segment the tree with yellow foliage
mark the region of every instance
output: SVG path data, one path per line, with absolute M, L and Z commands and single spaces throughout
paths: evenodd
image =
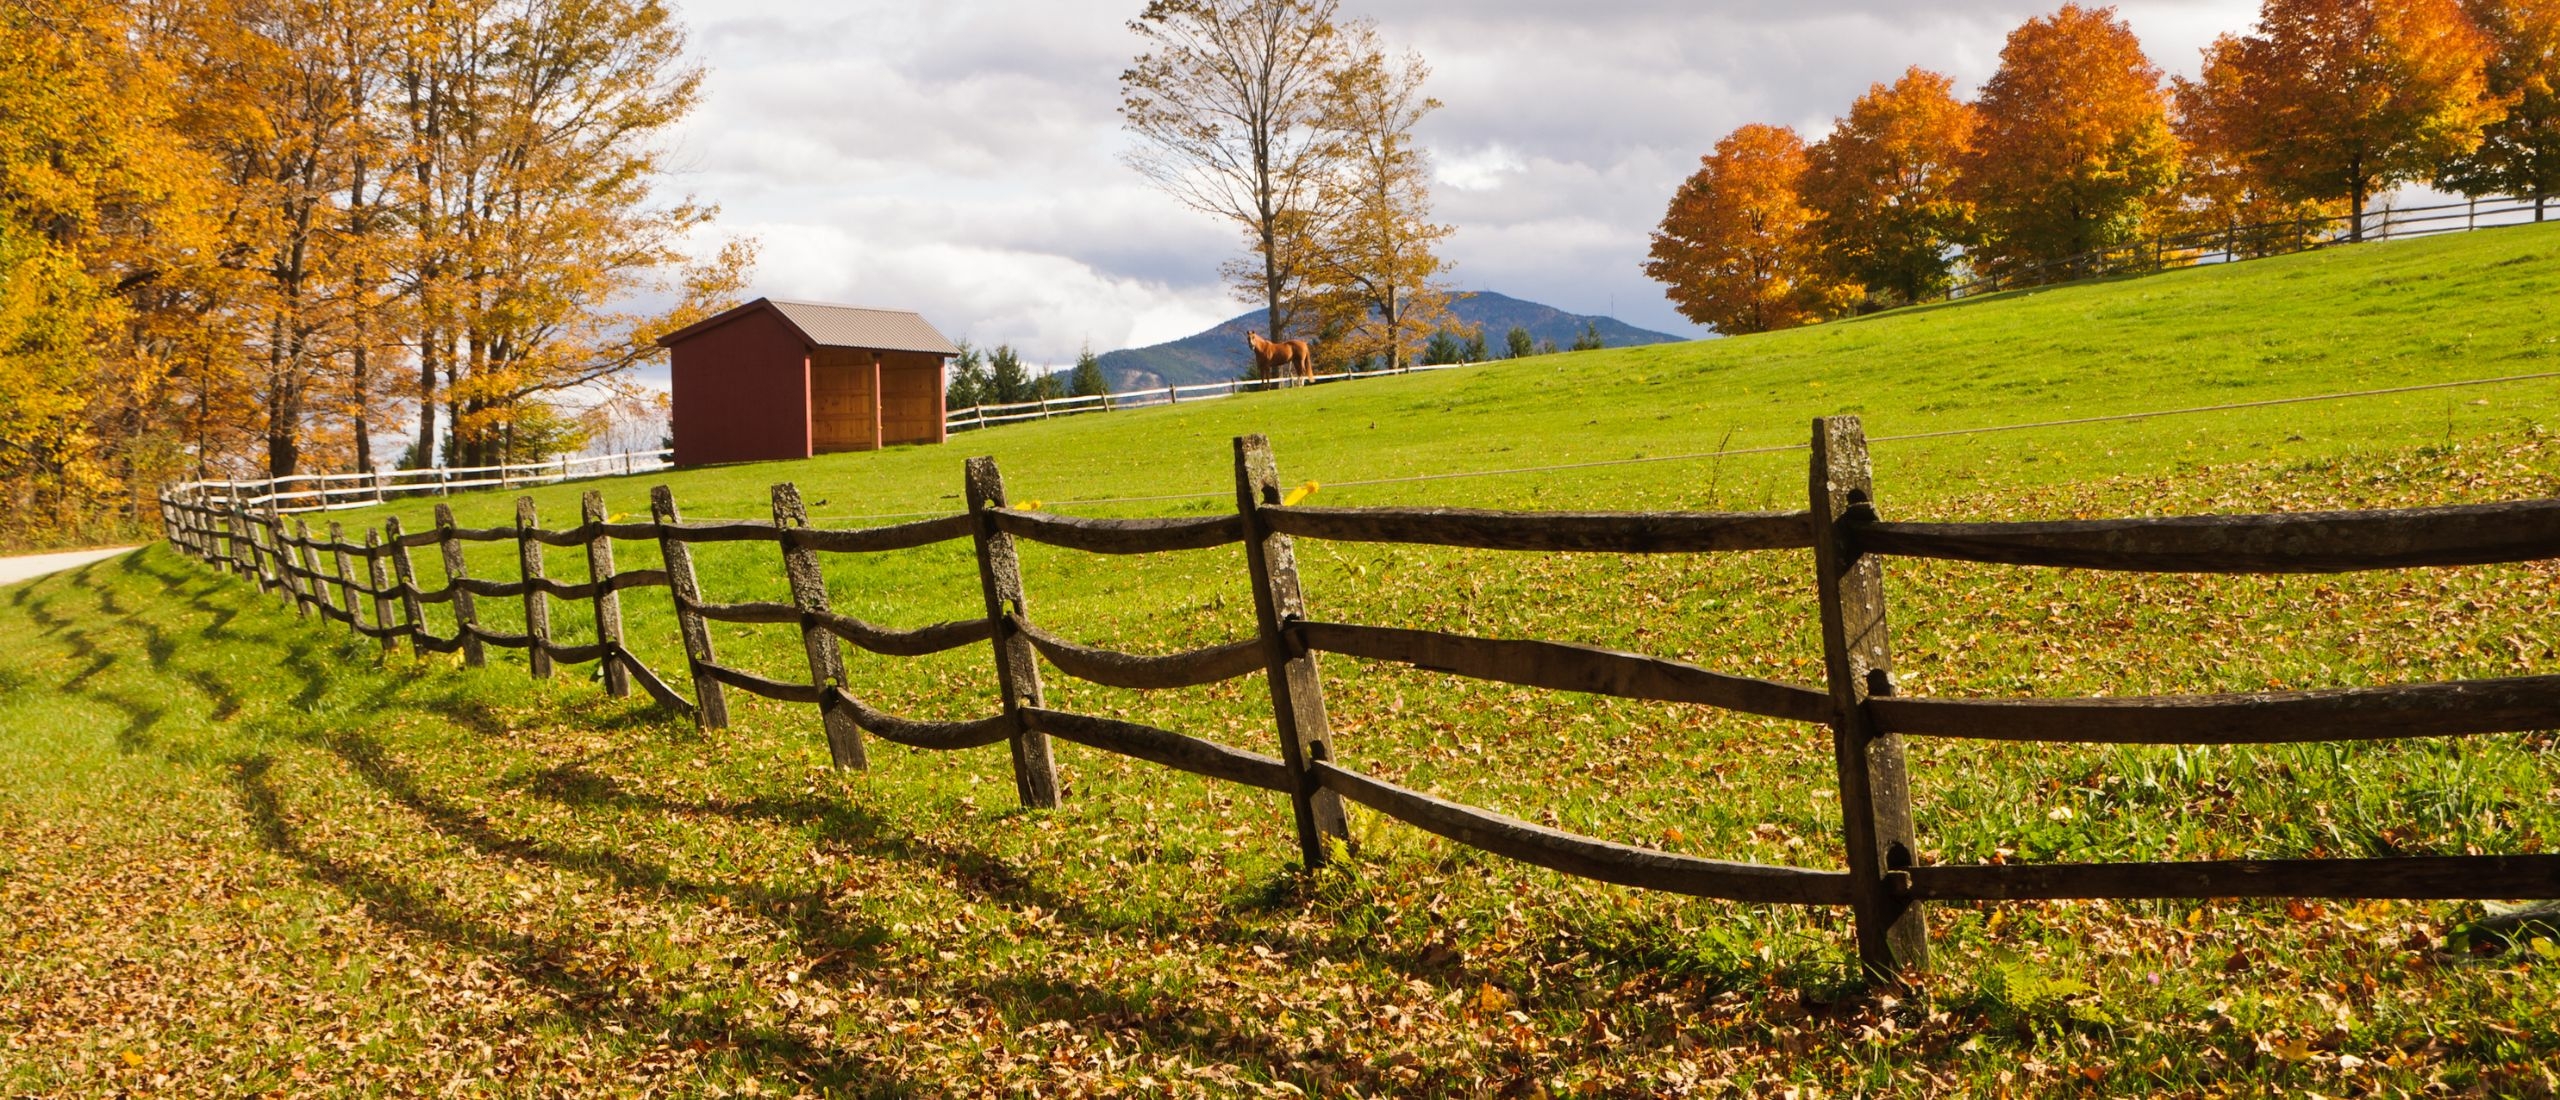
M 1320 208 L 1333 212 L 1315 240 L 1306 281 L 1321 317 L 1318 354 L 1333 365 L 1375 361 L 1388 370 L 1408 364 L 1434 333 L 1452 326 L 1449 289 L 1439 276 L 1446 268 L 1435 247 L 1452 229 L 1430 221 L 1429 163 L 1412 131 L 1440 103 L 1421 91 L 1429 70 L 1418 54 L 1389 55 L 1364 23 L 1345 29 L 1350 54 L 1332 75 L 1322 124 L 1332 141 Z
M 1945 291 L 1958 244 L 1969 235 L 1971 208 L 1954 192 L 1958 168 L 1976 125 L 1972 108 L 1954 96 L 1949 77 L 1914 66 L 1892 85 L 1873 84 L 1826 137 L 1811 147 L 1802 187 L 1805 204 L 1819 216 L 1815 228 L 1826 263 L 1839 278 L 1863 284 L 1878 304 L 1905 304 Z
M 1685 317 L 1728 334 L 1755 333 L 1798 326 L 1835 316 L 1857 297 L 1858 288 L 1830 277 L 1822 263 L 1811 212 L 1798 191 L 1808 163 L 1804 143 L 1791 128 L 1749 123 L 1722 139 L 1675 195 L 1651 243 L 1646 274 L 1666 285 L 1666 294 Z
M 2254 34 L 2220 37 L 2209 50 L 2191 110 L 2275 194 L 2299 200 L 2345 200 L 2350 210 L 2350 239 L 2361 240 L 2368 197 L 2397 183 L 2430 177 L 2449 161 L 2478 147 L 2483 129 L 2503 113 L 2485 85 L 2490 45 L 2454 0 L 2265 0 Z
M 179 106 L 166 68 L 134 46 L 137 27 L 130 7 L 100 0 L 0 1 L 0 191 L 0 544 L 107 537 L 152 494 L 155 481 L 185 468 L 164 414 L 172 364 L 136 338 L 152 330 L 135 302 L 156 295 L 183 296 L 219 253 L 216 211 L 205 195 L 215 167 L 180 141 L 170 126 Z
M 2543 221 L 2548 200 L 2560 191 L 2560 0 L 2464 0 L 2464 9 L 2493 45 L 2485 72 L 2486 94 L 2503 105 L 2504 117 L 2484 128 L 2480 146 L 2453 161 L 2438 178 L 2441 185 L 2472 195 L 2505 193 L 2533 199 L 2536 222 Z
M 2160 71 L 2150 62 L 2130 28 L 2109 9 L 2066 4 L 2052 15 L 2031 19 L 2009 34 L 1999 66 L 1976 100 L 1978 122 L 1971 151 L 1961 167 L 1958 195 L 1974 205 L 1977 241 L 1969 258 L 1978 273 L 2052 262 L 2136 240 L 2147 228 L 2148 215 L 2178 179 L 2179 147 L 2169 123 L 2169 102 Z

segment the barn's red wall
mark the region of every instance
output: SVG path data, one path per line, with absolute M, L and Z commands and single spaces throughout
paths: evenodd
M 670 349 L 675 464 L 685 466 L 724 462 L 805 458 L 811 455 L 807 350 L 795 329 L 771 310 L 756 310 L 681 340 Z

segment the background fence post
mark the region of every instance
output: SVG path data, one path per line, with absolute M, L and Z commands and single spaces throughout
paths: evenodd
M 1034 651 L 1015 626 L 1016 615 L 1027 620 L 1029 613 L 1012 536 L 996 528 L 993 514 L 1008 505 L 1001 474 L 993 457 L 969 457 L 965 467 L 965 496 L 972 519 L 976 553 L 985 603 L 992 630 L 992 645 L 1004 713 L 1014 719 L 1012 750 L 1018 794 L 1025 807 L 1054 808 L 1061 802 L 1048 735 L 1028 729 L 1021 720 L 1021 709 L 1046 705 Z
M 662 484 L 651 489 L 652 515 L 660 530 L 660 545 L 680 632 L 688 656 L 689 670 L 696 694 L 697 726 L 706 729 L 726 728 L 727 722 L 723 685 L 705 672 L 702 666 L 716 663 L 714 646 L 706 624 L 697 610 L 700 600 L 689 548 L 674 527 L 680 519 L 670 488 Z
M 519 497 L 516 508 L 516 535 L 521 579 L 525 586 L 523 600 L 528 646 L 529 672 L 534 679 L 549 679 L 554 671 L 549 647 L 548 593 L 540 586 L 546 577 L 541 544 L 532 536 L 538 528 L 537 506 L 531 496 Z
M 385 654 L 396 651 L 396 640 L 391 631 L 391 606 L 382 559 L 383 553 L 379 531 L 369 528 L 366 532 L 366 557 L 368 582 L 374 591 L 371 600 L 374 622 L 380 647 Z
M 615 571 L 611 538 L 601 529 L 607 518 L 601 490 L 587 490 L 581 497 L 582 525 L 592 528 L 585 549 L 590 580 L 597 588 L 592 604 L 597 638 L 602 651 L 600 662 L 604 687 L 610 697 L 626 698 L 630 691 L 629 674 L 622 655 L 622 627 L 618 593 L 611 586 Z
M 452 590 L 451 602 L 457 624 L 458 642 L 466 667 L 484 667 L 485 651 L 477 632 L 474 595 L 463 588 L 462 583 L 467 577 L 467 567 L 461 542 L 455 535 L 455 525 L 449 504 L 439 502 L 434 513 L 439 531 L 439 546 L 448 583 Z
M 384 530 L 399 587 L 405 629 L 410 639 L 412 656 L 420 657 L 425 655 L 421 609 L 413 566 L 400 522 L 396 516 L 385 517 Z
M 327 527 L 340 601 L 351 633 L 361 638 L 361 617 L 358 612 L 342 524 L 333 520 Z
M 1310 869 L 1326 864 L 1335 844 L 1348 844 L 1347 823 L 1339 795 L 1316 784 L 1309 765 L 1331 760 L 1330 733 L 1315 654 L 1291 645 L 1283 627 L 1304 617 L 1304 605 L 1290 537 L 1270 530 L 1258 510 L 1282 502 L 1280 483 L 1267 438 L 1255 433 L 1234 440 L 1238 505 L 1244 526 L 1244 543 L 1255 599 L 1258 628 L 1265 654 L 1269 690 L 1283 758 L 1296 784 L 1290 794 L 1302 861 Z
M 1872 695 L 1892 695 L 1891 660 L 1880 558 L 1859 552 L 1856 526 L 1876 520 L 1868 452 L 1859 417 L 1839 416 L 1814 420 L 1809 491 L 1826 672 L 1833 703 L 1834 746 L 1858 948 L 1863 970 L 1872 981 L 1890 981 L 1928 969 L 1926 930 L 1922 907 L 1908 898 L 1908 869 L 1916 859 L 1901 737 L 1876 731 L 1866 701 Z
M 800 627 L 813 685 L 847 688 L 848 679 L 838 638 L 817 619 L 831 610 L 823 570 L 815 551 L 799 544 L 793 531 L 810 526 L 804 503 L 794 483 L 784 482 L 771 487 L 773 514 L 793 602 L 801 614 Z M 850 712 L 839 706 L 835 695 L 822 696 L 820 712 L 832 764 L 839 769 L 866 769 L 867 757 L 860 730 Z

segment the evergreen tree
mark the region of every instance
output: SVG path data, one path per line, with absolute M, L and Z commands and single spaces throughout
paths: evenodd
M 1486 362 L 1491 358 L 1480 327 L 1476 331 L 1472 332 L 1466 337 L 1462 347 L 1462 361 L 1470 363 Z
M 1062 379 L 1062 372 L 1051 371 L 1039 374 L 1032 382 L 1027 400 L 1044 400 L 1060 398 L 1068 396 L 1068 387 Z
M 1582 331 L 1575 339 L 1571 347 L 1572 351 L 1598 350 L 1604 347 L 1605 343 L 1597 328 L 1596 322 L 1586 322 Z
M 959 353 L 952 366 L 946 389 L 946 409 L 959 409 L 972 407 L 989 401 L 990 380 L 982 353 L 963 340 L 959 345 Z
M 1073 396 L 1102 396 L 1108 393 L 1108 384 L 1097 356 L 1087 346 L 1081 350 L 1075 365 L 1069 387 L 1069 393 Z
M 1439 365 L 1460 362 L 1461 349 L 1457 340 L 1449 330 L 1441 329 L 1434 333 L 1425 347 L 1422 360 L 1425 365 Z
M 992 403 L 1001 404 L 1017 403 L 1033 399 L 1032 382 L 1024 365 L 1009 344 L 999 344 L 990 355 L 990 374 L 988 390 Z
M 1506 335 L 1507 354 L 1509 358 L 1524 358 L 1534 353 L 1534 345 L 1532 336 L 1526 328 L 1521 326 L 1513 326 Z

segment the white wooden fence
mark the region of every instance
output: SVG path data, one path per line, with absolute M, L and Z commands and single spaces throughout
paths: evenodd
M 460 489 L 541 485 L 577 479 L 657 471 L 673 466 L 670 448 L 610 455 L 566 457 L 534 463 L 477 467 L 383 470 L 367 473 L 299 474 L 263 479 L 197 481 L 174 487 L 215 503 L 237 501 L 256 509 L 273 504 L 276 511 L 289 513 L 366 507 L 394 496 L 443 494 Z
M 1453 369 L 1474 364 L 1443 364 L 1439 365 L 1410 365 L 1395 369 L 1315 375 L 1311 383 L 1301 383 L 1295 379 L 1240 379 L 1185 385 L 1173 385 L 1106 394 L 1048 398 L 1007 404 L 983 404 L 946 411 L 946 431 L 958 431 L 1060 416 L 1223 398 L 1257 390 L 1277 389 L 1299 384 L 1317 384 Z

